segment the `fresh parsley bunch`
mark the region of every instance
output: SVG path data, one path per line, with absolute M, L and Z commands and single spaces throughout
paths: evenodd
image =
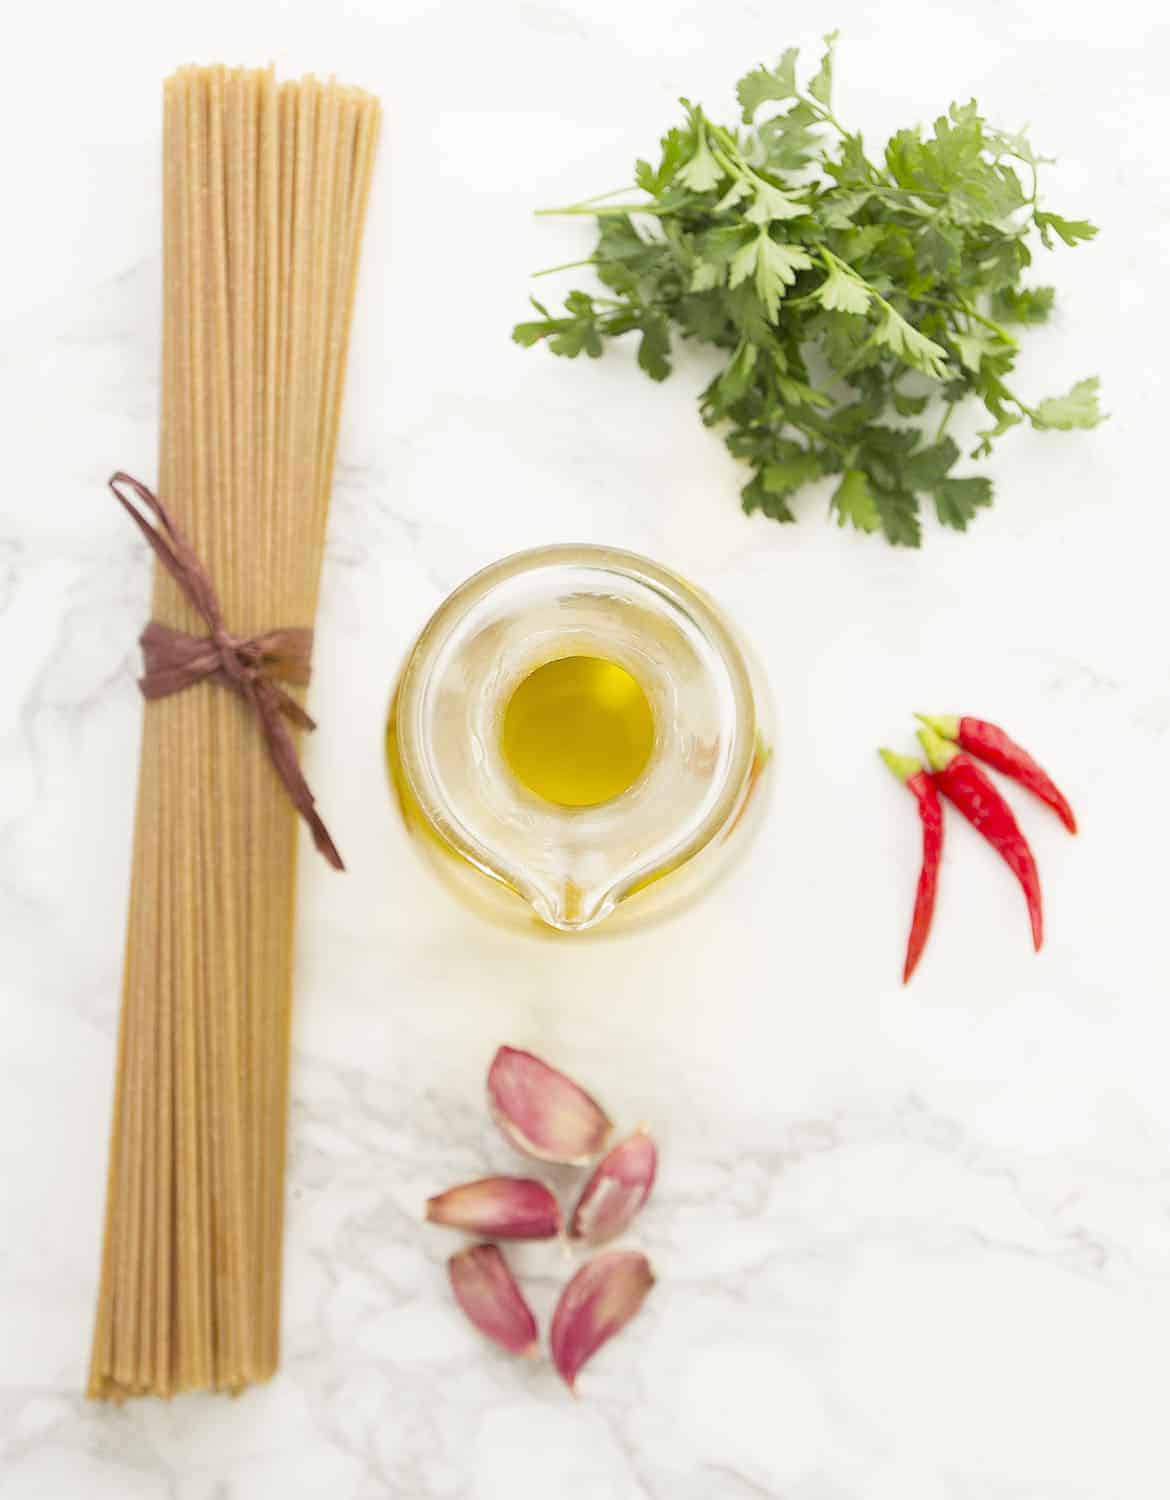
M 727 362 L 700 397 L 704 423 L 726 425 L 726 446 L 754 471 L 742 491 L 744 509 L 792 522 L 795 492 L 825 475 L 839 476 L 830 501 L 838 520 L 902 545 L 920 545 L 920 497 L 928 496 L 941 523 L 961 530 L 993 496 L 989 477 L 952 474 L 960 451 L 945 431 L 955 406 L 970 394 L 981 399 L 991 419 L 971 457 L 986 457 L 995 439 L 1025 419 L 1038 429 L 1088 428 L 1100 422 L 1096 377 L 1081 381 L 1066 395 L 1029 404 L 1008 384 L 1018 346 L 1009 326 L 1043 322 L 1053 307 L 1052 287 L 1021 287 L 1034 231 L 1046 248 L 1092 238 L 1095 226 L 1041 210 L 1037 196 L 1038 158 L 1023 135 L 992 130 L 972 103 L 952 106 L 926 138 L 918 128 L 897 132 L 876 164 L 831 110 L 835 33 L 807 90 L 797 85 L 795 48 L 785 52 L 776 68 L 757 67 L 737 84 L 746 130 L 721 128 L 684 99 L 685 122 L 663 136 L 658 165 L 638 160 L 635 176 L 645 202 L 606 204 L 613 194 L 553 212 L 596 216 L 600 235 L 590 263 L 610 295 L 571 291 L 559 317 L 533 299 L 540 318 L 516 325 L 512 337 L 525 347 L 546 339 L 555 355 L 600 357 L 605 339 L 639 333 L 638 362 L 651 378 L 663 381 L 671 372 L 671 331 L 724 350 Z M 922 416 L 934 396 L 940 416 L 932 436 L 910 420 Z

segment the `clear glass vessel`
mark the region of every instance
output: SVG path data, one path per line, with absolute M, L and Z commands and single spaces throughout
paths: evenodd
M 715 604 L 677 575 L 640 556 L 602 547 L 571 544 L 516 554 L 483 570 L 456 589 L 429 621 L 408 655 L 394 692 L 387 729 L 387 763 L 403 815 L 419 846 L 458 893 L 495 920 L 572 934 L 644 919 L 676 907 L 706 885 L 744 844 L 761 806 L 772 747 L 765 689 L 758 671 Z

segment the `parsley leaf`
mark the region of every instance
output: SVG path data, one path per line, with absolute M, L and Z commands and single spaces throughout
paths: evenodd
M 950 340 L 958 352 L 961 362 L 968 370 L 978 374 L 981 370 L 984 358 L 998 354 L 1010 347 L 997 337 L 976 328 L 965 332 L 951 331 Z
M 776 220 L 782 220 L 800 216 L 807 212 L 805 206 L 796 202 L 786 194 L 763 179 L 756 179 L 754 201 L 745 216 L 748 222 L 764 225 Z
M 799 53 L 797 48 L 790 48 L 784 52 L 776 68 L 768 69 L 761 65 L 741 79 L 737 86 L 736 93 L 743 112 L 744 124 L 750 124 L 761 105 L 770 101 L 780 101 L 794 97 L 796 93 L 795 68 Z
M 716 350 L 720 364 L 698 401 L 703 422 L 720 430 L 731 454 L 750 470 L 742 489 L 743 508 L 787 523 L 796 519 L 793 497 L 815 481 L 834 475 L 829 515 L 863 533 L 882 533 L 895 546 L 920 546 L 923 510 L 951 529 L 962 530 L 993 500 L 987 475 L 953 475 L 960 451 L 945 429 L 956 406 L 974 400 L 988 413 L 971 457 L 985 460 L 1005 433 L 1025 422 L 1037 429 L 1092 427 L 1102 420 L 1096 378 L 1081 381 L 1067 394 L 1031 404 L 1012 387 L 1018 330 L 1050 318 L 1054 289 L 1022 285 L 1037 240 L 1048 249 L 1092 240 L 1096 227 L 1041 208 L 1036 180 L 1047 162 L 1022 134 L 994 129 L 972 101 L 951 104 L 929 127 L 898 130 L 875 158 L 832 111 L 836 34 L 832 33 L 816 71 L 802 86 L 795 48 L 744 75 L 736 89 L 744 126 L 723 127 L 685 99 L 682 119 L 661 136 L 657 158 L 636 162 L 634 193 L 571 205 L 565 212 L 595 216 L 599 238 L 589 262 L 602 286 L 598 292 L 571 291 L 557 313 L 534 301 L 535 316 L 515 326 L 512 339 L 525 348 L 543 342 L 557 356 L 598 358 L 610 340 L 636 335 L 638 365 L 656 382 L 672 373 L 672 334 Z
M 1049 285 L 1029 289 L 1006 287 L 996 289 L 991 300 L 992 314 L 1003 323 L 1039 324 L 1047 321 L 1055 301 L 1055 289 Z
M 824 471 L 821 459 L 816 451 L 793 443 L 779 445 L 776 458 L 762 469 L 763 487 L 769 494 L 783 496 L 793 493 L 807 483 L 820 477 Z
M 657 169 L 645 160 L 638 160 L 635 169 L 635 182 L 643 192 L 656 197 L 674 178 L 676 173 L 689 154 L 689 145 L 687 133 L 679 127 L 673 127 L 662 136 L 660 144 L 660 162 Z
M 729 407 L 744 396 L 748 390 L 759 353 L 759 346 L 746 340 L 741 341 L 735 355 L 717 379 L 720 400 Z
M 702 193 L 714 188 L 720 183 L 723 174 L 709 147 L 706 132 L 701 125 L 698 130 L 695 150 L 688 160 L 676 173 L 677 182 L 696 193 Z
M 809 82 L 808 91 L 812 97 L 827 108 L 831 105 L 834 55 L 835 47 L 839 34 L 836 30 L 823 37 L 826 48 L 818 71 Z
M 776 321 L 780 301 L 788 287 L 794 283 L 798 271 L 811 268 L 813 263 L 809 255 L 797 246 L 775 243 L 765 229 L 761 229 L 754 239 L 747 242 L 731 259 L 728 285 L 734 288 L 754 273 L 756 291 L 770 321 Z
M 782 522 L 793 523 L 796 519 L 783 494 L 767 489 L 762 472 L 757 474 L 741 491 L 742 508 L 748 515 L 758 510 L 770 518 Z
M 813 294 L 822 307 L 828 310 L 857 314 L 864 314 L 870 306 L 871 294 L 864 281 L 852 274 L 837 262 L 830 262 L 827 276 Z
M 902 468 L 902 480 L 907 487 L 915 490 L 932 488 L 940 484 L 959 456 L 959 450 L 953 440 L 947 437 L 926 448 L 921 448 L 909 456 Z
M 921 545 L 921 528 L 917 511 L 917 503 L 913 494 L 898 488 L 887 489 L 878 487 L 872 491 L 882 531 L 893 545 L 900 546 L 917 547 Z
M 989 506 L 992 500 L 992 483 L 985 475 L 943 479 L 934 489 L 933 496 L 938 519 L 944 525 L 956 530 L 965 530 L 979 508 Z
M 665 380 L 671 372 L 669 327 L 665 316 L 658 312 L 649 312 L 642 324 L 642 337 L 640 341 L 637 358 L 638 365 L 655 381 Z
M 837 516 L 839 525 L 852 524 L 854 528 L 869 533 L 878 529 L 880 524 L 877 508 L 865 474 L 858 469 L 849 469 L 844 474 L 832 497 L 831 504 Z
M 889 349 L 913 367 L 940 380 L 946 371 L 946 350 L 916 329 L 886 302 L 882 309 L 882 317 L 875 335 L 877 342 Z
M 1069 220 L 1051 212 L 1037 211 L 1035 215 L 1035 222 L 1040 234 L 1041 239 L 1046 248 L 1053 248 L 1052 233 L 1056 234 L 1065 244 L 1071 246 L 1081 241 L 1093 239 L 1098 231 L 1096 226 L 1085 220 Z
M 1034 427 L 1045 429 L 1068 430 L 1076 428 L 1093 428 L 1105 419 L 1099 408 L 1098 398 L 1099 380 L 1094 376 L 1077 383 L 1066 396 L 1049 398 L 1040 402 L 1031 418 Z
M 890 393 L 894 408 L 897 414 L 905 417 L 921 415 L 928 404 L 930 398 L 926 395 L 910 396 L 892 387 Z

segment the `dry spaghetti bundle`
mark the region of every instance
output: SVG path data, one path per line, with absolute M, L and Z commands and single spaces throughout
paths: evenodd
M 222 676 L 150 701 L 144 718 L 101 1278 L 89 1389 L 99 1399 L 207 1388 L 233 1391 L 272 1374 L 278 1362 L 297 813 L 250 680 L 233 683 Z M 232 641 L 278 630 L 307 642 L 315 611 L 362 229 L 380 117 L 377 102 L 363 92 L 310 79 L 278 86 L 272 72 L 184 68 L 165 83 L 163 363 L 159 498 L 212 583 Z M 172 571 L 157 567 L 152 627 L 174 653 L 210 627 Z M 283 675 L 294 684 L 308 675 L 294 662 Z M 298 687 L 284 709 L 296 723 Z

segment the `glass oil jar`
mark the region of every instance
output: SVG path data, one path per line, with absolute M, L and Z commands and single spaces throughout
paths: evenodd
M 509 923 L 572 934 L 644 919 L 675 908 L 709 882 L 745 842 L 762 802 L 772 745 L 763 684 L 727 621 L 709 599 L 670 571 L 640 556 L 602 547 L 570 544 L 516 554 L 481 571 L 455 590 L 428 622 L 406 659 L 393 695 L 387 730 L 387 754 L 392 782 L 409 830 L 446 882 L 485 914 Z

